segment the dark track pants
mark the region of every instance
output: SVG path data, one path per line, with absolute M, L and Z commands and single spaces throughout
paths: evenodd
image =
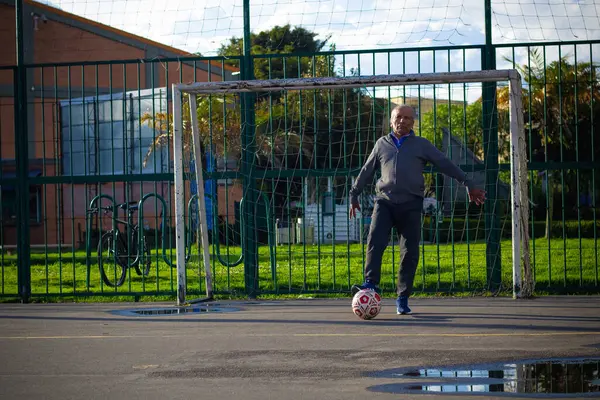
M 389 238 L 392 227 L 395 227 L 400 237 L 400 266 L 398 274 L 397 291 L 398 296 L 411 296 L 414 278 L 419 259 L 419 247 L 421 232 L 421 222 L 422 200 L 417 200 L 401 204 L 395 204 L 385 199 L 378 198 L 375 202 L 367 243 L 367 253 L 365 271 L 365 279 L 379 286 L 381 272 L 382 256 L 389 242 Z

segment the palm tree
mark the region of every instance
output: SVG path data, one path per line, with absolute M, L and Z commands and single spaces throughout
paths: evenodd
M 308 193 L 308 201 L 315 201 L 320 179 L 305 179 L 283 170 L 336 168 L 340 167 L 355 168 L 360 161 L 359 149 L 364 157 L 378 133 L 373 131 L 373 127 L 381 127 L 385 112 L 385 102 L 351 90 L 304 90 L 268 95 L 259 95 L 255 103 L 253 151 L 253 171 L 268 170 L 280 170 L 285 178 L 261 179 L 264 190 L 285 194 L 285 203 L 301 198 L 304 190 Z M 242 153 L 242 111 L 238 95 L 214 95 L 198 97 L 196 113 L 203 147 L 210 148 L 213 156 L 240 160 Z M 157 130 L 157 137 L 147 151 L 144 163 L 157 148 L 167 146 L 171 142 L 172 116 L 166 113 L 143 114 L 141 122 Z M 188 101 L 183 101 L 183 139 L 184 157 L 190 158 L 192 137 Z M 335 190 L 343 190 L 343 184 Z
M 313 158 L 313 136 L 296 132 L 302 129 L 293 111 L 298 108 L 291 100 L 287 110 L 288 118 L 294 122 L 287 129 L 283 123 L 284 106 L 280 103 L 270 103 L 268 98 L 257 99 L 255 108 L 254 155 L 254 171 L 268 169 L 282 170 L 287 169 L 296 170 L 302 165 L 310 165 Z M 205 96 L 197 98 L 197 113 L 198 128 L 202 149 L 211 149 L 212 157 L 228 160 L 233 158 L 239 162 L 242 154 L 242 138 L 241 109 L 237 96 L 233 95 L 224 96 Z M 173 129 L 173 121 L 172 114 L 162 113 L 151 114 L 146 112 L 141 119 L 142 123 L 151 127 L 157 132 L 157 136 L 149 148 L 144 159 L 144 166 L 154 151 L 170 146 Z M 187 166 L 192 158 L 192 133 L 189 112 L 189 101 L 183 100 L 182 106 L 183 157 Z M 305 182 L 298 178 L 291 177 L 292 188 L 291 192 L 286 188 L 288 180 L 272 179 L 272 184 L 267 184 L 268 179 L 263 179 L 262 189 L 289 194 L 300 199 Z M 315 192 L 314 187 L 310 192 Z
M 203 148 L 212 147 L 217 155 L 240 154 L 240 125 L 239 108 L 235 106 L 233 96 L 209 96 L 199 98 L 197 102 L 197 117 L 199 134 Z M 154 114 L 146 112 L 141 116 L 141 123 L 154 129 L 158 133 L 147 151 L 144 161 L 144 166 L 155 150 L 168 146 L 171 142 L 173 129 L 173 117 L 171 113 L 162 112 Z M 184 157 L 191 155 L 192 136 L 189 103 L 186 98 L 182 103 L 182 131 Z

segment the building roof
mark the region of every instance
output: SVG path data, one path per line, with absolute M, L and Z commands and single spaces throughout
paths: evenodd
M 60 17 L 64 20 L 69 20 L 77 22 L 80 29 L 84 29 L 101 36 L 104 36 L 112 40 L 116 40 L 133 47 L 142 49 L 157 48 L 171 54 L 175 57 L 180 56 L 194 56 L 195 54 L 173 47 L 133 34 L 112 27 L 65 11 L 52 6 L 40 3 L 34 0 L 24 0 L 24 2 L 31 7 L 48 14 Z M 220 62 L 213 60 L 209 62 L 219 69 L 222 65 Z M 231 71 L 238 71 L 238 69 L 225 64 L 225 69 Z M 203 60 L 204 63 L 209 60 Z M 110 35 L 103 35 L 105 33 Z

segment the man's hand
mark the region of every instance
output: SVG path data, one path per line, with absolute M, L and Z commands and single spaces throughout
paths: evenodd
M 486 198 L 486 193 L 484 190 L 480 189 L 469 189 L 468 191 L 469 199 L 471 202 L 475 202 L 475 204 L 480 205 L 481 205 L 485 202 Z
M 360 206 L 358 202 L 354 203 L 351 203 L 350 209 L 349 212 L 349 218 L 351 219 L 356 216 L 356 212 L 357 210 L 360 211 Z

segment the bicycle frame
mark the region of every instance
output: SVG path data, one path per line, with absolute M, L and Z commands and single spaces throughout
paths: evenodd
M 128 261 L 127 266 L 129 268 L 134 267 L 143 261 L 144 254 L 140 254 L 140 245 L 142 240 L 143 232 L 140 237 L 139 225 L 132 223 L 133 217 L 132 217 L 134 210 L 127 209 L 123 210 L 128 214 L 127 221 L 118 218 L 113 218 L 115 225 L 113 230 L 116 240 L 120 240 L 127 250 L 126 256 L 128 260 L 134 255 L 130 250 L 135 249 L 135 258 L 132 262 Z M 116 224 L 126 225 L 126 239 L 123 238 L 123 235 Z M 136 238 L 139 243 L 134 243 Z M 134 233 L 137 233 L 137 238 L 135 237 Z

